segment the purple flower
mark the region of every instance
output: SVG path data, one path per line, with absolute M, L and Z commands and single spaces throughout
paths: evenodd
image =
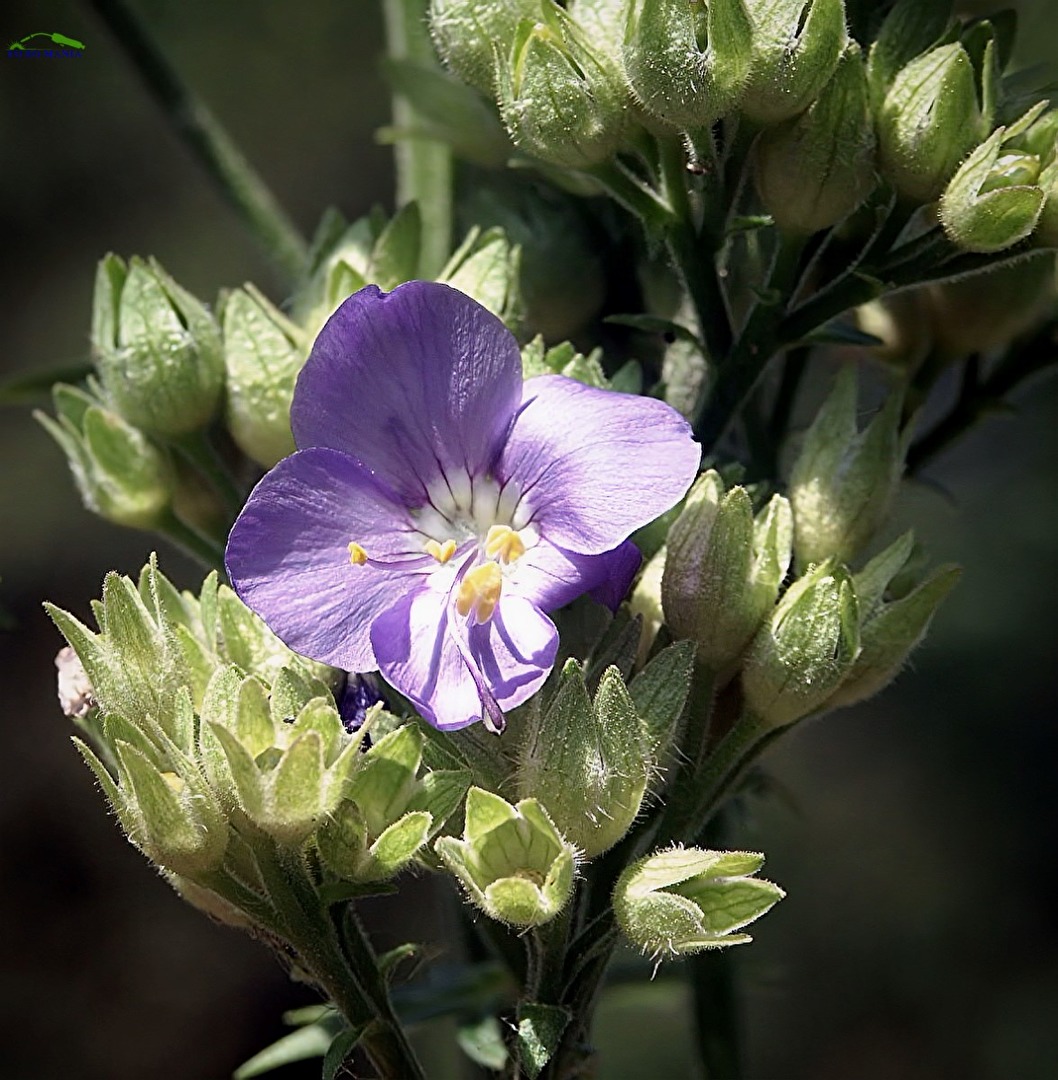
M 503 712 L 522 703 L 541 687 L 556 658 L 557 630 L 546 614 L 586 592 L 616 608 L 639 565 L 639 552 L 626 537 L 679 501 L 696 474 L 700 454 L 683 419 L 663 402 L 591 388 L 557 375 L 523 381 L 518 343 L 497 318 L 457 290 L 434 283 L 410 282 L 385 295 L 372 285 L 347 299 L 322 330 L 296 385 L 291 418 L 297 449 L 259 482 L 234 526 L 226 549 L 229 574 L 237 593 L 295 651 L 354 673 L 377 670 L 436 727 L 455 730 L 481 719 L 494 731 L 503 728 Z

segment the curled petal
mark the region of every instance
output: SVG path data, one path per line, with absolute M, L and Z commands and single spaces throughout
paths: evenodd
M 501 481 L 517 488 L 539 532 L 564 549 L 583 554 L 600 554 L 614 549 L 632 532 L 660 516 L 683 496 L 697 472 L 701 452 L 686 421 L 667 404 L 656 400 L 589 387 L 563 376 L 543 376 L 526 381 L 522 406 L 514 422 L 497 469 Z
M 511 587 L 543 611 L 553 611 L 587 592 L 598 602 L 614 611 L 626 596 L 641 562 L 641 555 L 634 543 L 628 540 L 611 551 L 596 555 L 581 555 L 567 551 L 541 538 L 518 562 L 510 579 Z
M 502 726 L 490 706 L 506 711 L 518 706 L 538 690 L 551 670 L 557 651 L 557 632 L 551 621 L 525 599 L 516 595 L 503 595 L 490 621 L 470 628 L 451 612 L 449 592 L 426 586 L 402 597 L 376 620 L 370 634 L 382 676 L 417 706 L 426 721 L 443 730 L 455 730 L 490 716 L 490 727 Z
M 356 673 L 377 668 L 370 640 L 370 623 L 398 597 L 414 587 L 431 566 L 417 551 L 419 541 L 401 505 L 352 458 L 332 450 L 315 449 L 298 452 L 280 463 L 259 482 L 232 529 L 226 551 L 226 566 L 235 591 L 291 649 L 309 657 Z M 364 565 L 351 564 L 349 545 L 354 541 L 368 556 Z
M 386 294 L 371 285 L 348 298 L 324 326 L 299 377 L 292 404 L 291 421 L 297 447 L 330 447 L 354 456 L 411 504 L 422 504 L 426 489 L 446 474 L 478 475 L 490 471 L 520 399 L 522 382 L 520 354 L 515 339 L 494 315 L 462 293 L 438 283 L 409 282 Z

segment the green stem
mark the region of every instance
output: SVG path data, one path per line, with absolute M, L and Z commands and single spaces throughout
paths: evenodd
M 294 286 L 304 271 L 307 259 L 307 247 L 304 239 L 265 184 L 206 106 L 185 85 L 174 68 L 148 34 L 137 16 L 123 0 L 88 0 L 91 5 L 110 30 L 149 90 L 169 119 L 289 285 Z
M 239 513 L 245 500 L 244 494 L 218 453 L 206 432 L 199 430 L 173 440 L 173 446 L 209 483 L 220 497 L 233 517 Z
M 780 234 L 765 287 L 752 308 L 730 356 L 719 372 L 708 399 L 694 426 L 696 436 L 707 453 L 716 445 L 755 386 L 779 347 L 779 326 L 790 296 L 798 281 L 801 256 L 806 238 L 785 234 Z
M 425 1075 L 395 1015 L 372 952 L 358 925 L 341 940 L 331 918 L 323 907 L 300 855 L 282 850 L 262 835 L 253 846 L 265 886 L 279 918 L 281 936 L 296 950 L 298 960 L 354 1028 L 366 1028 L 360 1044 L 382 1078 L 425 1080 Z
M 395 146 L 398 206 L 417 201 L 422 216 L 423 232 L 418 275 L 424 278 L 436 278 L 447 261 L 452 247 L 452 193 L 453 163 L 451 150 L 441 142 L 414 138 L 399 140 Z M 422 0 L 383 0 L 388 54 L 392 59 L 407 59 L 429 66 L 438 66 L 427 28 L 427 4 Z M 393 120 L 398 131 L 414 127 L 416 118 L 414 107 L 399 94 L 393 100 Z
M 672 261 L 681 277 L 696 316 L 700 340 L 705 344 L 708 360 L 715 365 L 722 364 L 731 346 L 731 320 L 717 268 L 717 258 L 723 242 L 723 212 L 719 197 L 721 180 L 715 162 L 703 176 L 705 182 L 701 231 L 695 224 L 695 209 L 690 197 L 686 156 L 683 144 L 674 137 L 659 140 L 661 178 L 665 195 L 673 213 L 664 232 L 665 243 Z
M 178 518 L 173 512 L 169 511 L 153 528 L 157 532 L 162 535 L 196 561 L 211 569 L 217 569 L 221 574 L 225 574 L 224 549 L 223 544 L 218 544 L 204 536 Z
M 732 950 L 728 948 L 701 952 L 686 958 L 692 994 L 692 1006 L 698 1055 L 707 1080 L 738 1080 L 742 1076 L 741 1045 L 737 990 Z M 723 814 L 718 814 L 713 820 L 706 837 L 705 846 L 713 850 L 724 850 L 728 845 L 726 822 Z

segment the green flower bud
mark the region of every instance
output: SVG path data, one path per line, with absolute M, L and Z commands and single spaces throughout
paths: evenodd
M 865 72 L 859 47 L 854 44 L 848 48 L 834 74 L 813 104 L 799 117 L 765 132 L 754 147 L 756 184 L 763 203 L 779 227 L 787 232 L 808 234 L 832 227 L 857 208 L 876 185 L 876 178 Z
M 788 502 L 777 495 L 754 521 L 751 499 L 743 488 L 735 487 L 725 494 L 721 476 L 711 469 L 695 482 L 682 513 L 670 531 L 661 595 L 667 623 L 676 637 L 690 639 L 697 643 L 697 661 L 724 681 L 731 676 L 738 659 L 776 602 L 780 585 L 789 567 L 793 526 Z
M 229 825 L 219 803 L 193 763 L 177 751 L 171 761 L 163 761 L 156 748 L 148 742 L 142 742 L 144 749 L 117 738 L 111 745 L 116 762 L 117 784 L 96 756 L 86 745 L 75 739 L 75 743 L 105 792 L 131 842 L 159 866 L 192 880 L 199 879 L 222 864 L 228 843 Z
M 443 836 L 435 842 L 435 850 L 449 871 L 461 882 L 470 900 L 492 918 L 515 926 L 532 927 L 549 921 L 567 905 L 572 891 L 575 871 L 575 850 L 561 836 L 537 799 L 524 799 L 513 806 L 499 796 L 472 786 L 466 797 L 466 814 L 463 840 Z
M 294 452 L 295 446 L 290 427 L 290 408 L 295 382 L 307 356 L 306 336 L 250 284 L 228 295 L 222 314 L 224 356 L 228 388 L 226 416 L 228 426 L 238 447 L 262 467 L 269 468 L 282 458 Z
M 538 799 L 564 837 L 590 859 L 613 847 L 625 835 L 640 811 L 651 769 L 647 732 L 616 666 L 605 670 L 593 702 L 589 695 L 581 665 L 575 660 L 566 661 L 559 687 L 546 713 L 535 718 L 525 741 L 517 776 L 517 792 Z
M 750 73 L 753 51 L 753 26 L 743 0 L 709 0 L 706 4 L 683 0 L 631 0 L 624 49 L 625 70 L 634 93 L 648 113 L 679 129 L 703 128 L 736 109 Z
M 789 478 L 789 495 L 794 520 L 794 552 L 799 569 L 832 556 L 846 563 L 864 548 L 887 518 L 904 466 L 907 439 L 900 434 L 901 397 L 893 393 L 865 430 L 857 432 L 857 376 L 854 366 L 842 370 L 806 436 Z
M 571 17 L 594 47 L 606 52 L 617 64 L 622 64 L 622 53 L 629 0 L 568 0 L 567 9 Z
M 116 524 L 143 529 L 155 528 L 169 514 L 175 490 L 175 475 L 167 453 L 142 432 L 116 414 L 104 408 L 88 393 L 59 382 L 53 389 L 57 420 L 39 411 L 34 415 L 64 451 L 77 488 L 87 509 Z
M 1046 198 L 1038 221 L 1034 239 L 1038 245 L 1048 247 L 1058 247 L 1058 159 L 1044 169 L 1039 179 L 1039 184 Z
M 626 84 L 614 61 L 603 52 L 595 52 L 563 9 L 547 4 L 542 10 L 544 21 L 523 20 L 518 26 L 507 62 L 498 65 L 497 80 L 501 116 L 517 146 L 544 161 L 567 168 L 587 168 L 609 159 L 622 144 L 628 122 L 629 102 Z
M 870 49 L 868 71 L 872 108 L 877 112 L 897 74 L 909 63 L 917 57 L 939 43 L 946 34 L 951 18 L 951 4 L 946 0 L 896 0 L 880 27 L 876 38 Z
M 155 260 L 132 259 L 127 267 L 117 256 L 109 255 L 99 265 L 93 309 L 92 343 L 95 364 L 109 403 L 128 421 L 149 434 L 174 437 L 205 427 L 217 410 L 223 386 L 223 361 L 220 331 L 206 307 L 174 282 Z
M 913 649 L 923 640 L 934 615 L 961 575 L 961 569 L 951 565 L 940 567 L 902 594 L 896 587 L 898 574 L 902 576 L 912 555 L 913 537 L 909 532 L 870 562 L 854 579 L 861 620 L 860 634 L 861 650 L 844 681 L 828 702 L 828 708 L 855 704 L 872 696 L 889 684 L 899 673 Z
M 613 896 L 614 915 L 622 932 L 632 944 L 659 960 L 752 941 L 750 935 L 737 932 L 763 915 L 786 895 L 778 886 L 753 876 L 763 864 L 763 855 L 745 852 L 725 852 L 676 847 L 652 854 L 631 865 L 620 875 Z
M 541 0 L 430 0 L 430 30 L 437 52 L 446 65 L 464 81 L 492 97 L 495 91 L 496 51 L 506 54 L 521 20 L 539 17 Z
M 913 60 L 898 73 L 880 108 L 877 120 L 880 167 L 884 175 L 903 198 L 921 203 L 931 202 L 939 197 L 963 160 L 988 133 L 979 103 L 973 64 L 961 44 L 949 44 L 938 47 Z
M 843 0 L 748 0 L 748 8 L 754 24 L 752 72 L 740 103 L 740 111 L 755 123 L 768 126 L 795 117 L 811 104 L 830 80 L 848 43 Z
M 1041 253 L 1035 257 L 1012 261 L 984 273 L 930 287 L 922 292 L 931 324 L 934 347 L 941 359 L 957 360 L 978 352 L 985 353 L 1014 339 L 1034 327 L 1051 308 L 1055 292 L 1055 260 L 1052 254 Z
M 1025 130 L 1013 136 L 1008 145 L 1025 153 L 1039 158 L 1044 167 L 1051 165 L 1055 160 L 1058 149 L 1058 109 L 1051 109 L 1041 113 Z
M 605 295 L 605 271 L 595 224 L 585 214 L 582 202 L 522 175 L 509 175 L 468 191 L 460 203 L 461 220 L 483 226 L 501 228 L 510 246 L 518 251 L 517 259 L 512 256 L 506 269 L 516 277 L 510 285 L 511 296 L 520 295 L 518 315 L 527 337 L 540 333 L 549 342 L 561 342 L 573 336 L 598 314 Z
M 629 601 L 630 614 L 641 619 L 641 634 L 637 660 L 639 666 L 645 663 L 660 629 L 665 620 L 662 605 L 662 585 L 667 554 L 667 547 L 662 547 L 650 559 L 642 570 L 636 583 Z
M 998 128 L 961 166 L 945 190 L 940 202 L 939 215 L 945 231 L 951 241 L 964 250 L 983 253 L 999 252 L 1023 240 L 1033 232 L 1042 213 L 1046 197 L 1043 189 L 1034 183 L 1039 176 L 1039 159 L 1023 154 L 1001 154 L 1006 129 Z
M 490 228 L 485 231 L 475 225 L 468 233 L 463 243 L 451 258 L 438 279 L 471 297 L 510 326 L 517 325 L 520 313 L 520 302 L 518 281 L 521 257 L 520 249 L 512 246 L 502 228 Z
M 813 568 L 791 586 L 751 644 L 742 668 L 742 686 L 748 710 L 774 729 L 789 724 L 823 707 L 848 675 L 860 649 L 859 617 L 856 594 L 848 571 L 831 560 Z
M 237 732 L 217 721 L 203 723 L 203 755 L 210 753 L 205 740 L 212 736 L 226 760 L 238 806 L 251 822 L 286 847 L 297 849 L 339 805 L 351 774 L 357 765 L 364 729 L 347 737 L 330 696 L 310 700 L 290 723 L 274 729 L 277 743 L 254 756 Z M 254 731 L 261 727 L 260 717 L 254 723 Z

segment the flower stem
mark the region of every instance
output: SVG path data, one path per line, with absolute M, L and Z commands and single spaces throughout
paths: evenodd
M 297 283 L 306 266 L 307 248 L 305 241 L 265 184 L 203 102 L 193 94 L 149 35 L 133 10 L 122 0 L 88 0 L 109 29 L 166 115 L 289 285 Z
M 399 205 L 417 201 L 422 216 L 423 233 L 418 274 L 424 278 L 435 278 L 442 270 L 451 252 L 453 163 L 450 149 L 441 142 L 414 138 L 399 140 L 395 146 L 397 181 L 396 199 Z M 437 66 L 437 59 L 427 30 L 426 13 L 427 4 L 422 0 L 383 0 L 388 54 L 392 59 L 409 59 L 425 65 Z M 413 106 L 399 94 L 393 99 L 393 116 L 395 127 L 399 130 L 414 127 L 415 113 Z
M 211 569 L 217 569 L 221 574 L 225 573 L 223 546 L 207 538 L 181 520 L 171 510 L 152 528 L 196 561 Z
M 242 508 L 245 497 L 205 431 L 195 431 L 172 441 L 174 447 L 210 484 L 223 500 L 226 507 L 234 518 Z
M 779 237 L 766 284 L 753 307 L 730 355 L 720 369 L 708 399 L 694 426 L 696 435 L 707 453 L 715 446 L 761 377 L 780 345 L 778 330 L 789 299 L 798 281 L 804 238 L 783 233 Z

